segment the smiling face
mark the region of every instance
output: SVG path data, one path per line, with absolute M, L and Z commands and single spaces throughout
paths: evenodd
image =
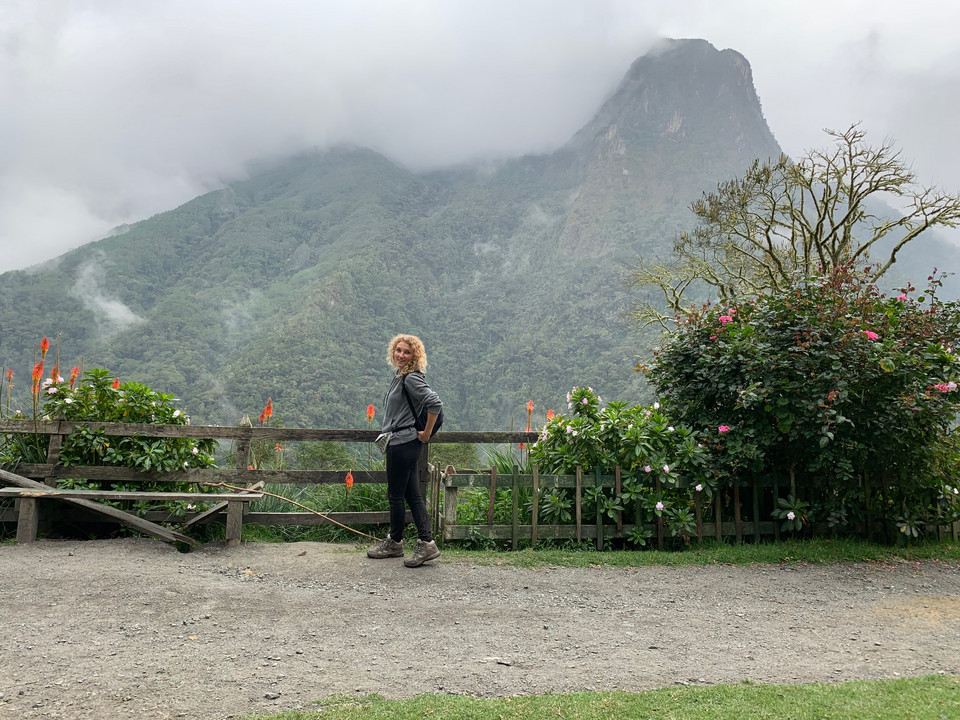
M 414 355 L 413 350 L 409 344 L 403 341 L 396 342 L 393 352 L 393 361 L 395 366 L 399 369 L 404 369 L 412 360 Z

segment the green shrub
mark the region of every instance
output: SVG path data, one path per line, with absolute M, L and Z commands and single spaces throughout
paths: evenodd
M 957 516 L 952 490 L 945 481 L 958 470 L 955 436 L 950 435 L 960 404 L 956 381 L 960 380 L 960 304 L 937 299 L 938 278 L 932 277 L 927 292 L 911 298 L 912 286 L 893 298 L 883 295 L 866 272 L 858 274 L 844 267 L 827 276 L 797 279 L 787 288 L 735 304 L 709 305 L 690 311 L 656 353 L 648 376 L 673 416 L 703 432 L 714 482 L 725 483 L 754 473 L 777 476 L 782 483 L 804 488 L 804 507 L 779 507 L 773 514 L 791 528 L 799 527 L 802 508 L 811 522 L 861 532 L 867 512 L 909 537 L 918 535 L 921 524 Z
M 705 472 L 705 451 L 698 435 L 687 426 L 671 419 L 658 402 L 650 406 L 631 406 L 623 402 L 611 402 L 606 406 L 590 387 L 576 387 L 566 396 L 570 415 L 557 415 L 548 421 L 530 452 L 530 460 L 546 474 L 575 474 L 578 467 L 586 474 L 612 475 L 618 466 L 621 470 L 621 491 L 618 495 L 613 487 L 588 487 L 584 493 L 584 517 L 594 517 L 598 512 L 612 523 L 621 515 L 638 526 L 629 538 L 632 544 L 643 547 L 652 534 L 641 526 L 662 517 L 669 535 L 686 539 L 696 531 L 692 507 L 697 494 L 712 497 L 711 477 Z M 539 515 L 542 522 L 564 524 L 571 522 L 574 505 L 573 491 L 551 487 L 540 496 Z

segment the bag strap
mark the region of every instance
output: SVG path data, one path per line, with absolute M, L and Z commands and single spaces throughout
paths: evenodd
M 405 429 L 409 427 L 413 427 L 416 428 L 416 422 L 418 418 L 417 412 L 415 410 L 410 396 L 405 386 L 405 380 L 406 374 L 402 374 L 400 377 L 401 384 L 401 388 L 412 414 L 414 421 L 414 425 L 409 425 L 398 429 Z
M 402 374 L 400 379 L 402 391 L 405 397 L 412 414 L 416 419 L 417 415 L 415 410 L 410 396 L 405 386 L 405 380 L 406 374 Z

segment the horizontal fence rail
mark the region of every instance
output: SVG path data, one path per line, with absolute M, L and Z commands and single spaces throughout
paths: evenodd
M 0 434 L 47 435 L 51 437 L 46 463 L 21 463 L 14 470 L 23 477 L 39 480 L 52 487 L 66 479 L 141 485 L 160 483 L 195 484 L 200 487 L 207 483 L 261 488 L 265 485 L 331 485 L 344 483 L 345 471 L 311 470 L 265 470 L 248 468 L 252 443 L 301 442 L 333 442 L 372 443 L 381 432 L 377 430 L 329 429 L 88 422 L 53 420 L 0 419 Z M 165 473 L 120 466 L 68 466 L 59 462 L 59 452 L 65 439 L 82 428 L 101 431 L 109 437 L 131 437 L 207 439 L 234 443 L 237 458 L 233 468 L 193 468 Z M 536 439 L 537 433 L 492 431 L 469 432 L 441 431 L 426 445 L 421 461 L 421 483 L 434 525 L 439 529 L 439 471 L 428 465 L 429 447 L 434 444 L 454 443 L 503 444 L 529 443 Z M 250 525 L 307 526 L 330 524 L 359 525 L 381 525 L 389 522 L 389 511 L 323 512 L 323 516 L 310 512 L 268 512 L 245 510 L 242 523 Z M 223 517 L 209 511 L 185 514 L 176 519 L 170 511 L 150 510 L 143 514 L 144 519 L 154 522 L 179 522 L 189 527 L 197 520 L 223 522 Z M 385 470 L 351 470 L 354 484 L 386 484 Z M 0 507 L 0 522 L 17 522 L 16 509 Z M 169 500 L 179 499 L 171 490 Z

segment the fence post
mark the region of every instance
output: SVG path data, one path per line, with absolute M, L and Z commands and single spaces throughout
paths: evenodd
M 622 491 L 621 478 L 621 469 L 619 465 L 615 465 L 615 494 L 617 499 L 619 500 Z M 623 527 L 623 510 L 617 510 L 617 530 L 618 536 L 622 533 Z
M 453 532 L 453 528 L 456 524 L 457 516 L 457 503 L 458 487 L 445 483 L 444 494 L 444 503 L 442 529 L 442 536 L 444 540 L 452 539 Z
M 742 523 L 739 486 L 735 480 L 733 485 L 734 499 L 735 533 L 736 541 L 738 544 L 742 543 Z
M 759 489 L 759 477 L 754 473 L 753 482 L 753 502 L 754 524 L 754 538 L 755 544 L 759 544 L 761 540 L 760 535 L 760 518 Z
M 602 484 L 599 466 L 595 468 L 594 479 L 594 486 L 596 493 L 597 500 L 596 513 L 596 549 L 601 552 L 603 548 L 603 530 L 602 507 L 600 500 L 602 496 Z
M 512 529 L 511 533 L 512 543 L 512 550 L 516 551 L 518 547 L 519 511 L 518 484 L 518 477 L 519 471 L 518 466 L 514 463 L 512 471 Z
M 777 475 L 773 475 L 773 496 L 772 500 L 774 509 L 778 508 L 779 492 L 779 485 Z M 774 522 L 774 538 L 776 542 L 780 542 L 780 522 L 775 519 Z
M 536 545 L 538 538 L 537 528 L 538 524 L 539 481 L 539 469 L 537 465 L 533 465 L 532 492 L 531 527 L 531 548 Z
M 495 515 L 495 503 L 497 479 L 497 470 L 494 465 L 490 470 L 489 498 L 488 507 L 488 520 L 487 524 L 491 527 L 494 523 Z
M 702 545 L 703 539 L 702 505 L 701 491 L 695 491 L 694 501 L 696 523 L 697 529 L 698 542 Z
M 50 475 L 44 478 L 42 482 L 51 487 L 56 487 L 57 480 L 54 468 L 59 463 L 59 456 L 64 436 L 60 433 L 62 420 L 57 419 L 58 429 L 57 434 L 51 434 L 49 437 L 48 449 L 46 459 L 47 464 L 51 466 Z
M 721 542 L 723 537 L 722 530 L 722 517 L 721 498 L 722 496 L 719 488 L 715 491 L 713 500 L 715 525 L 715 537 L 716 541 Z
M 578 543 L 582 541 L 582 469 L 579 464 L 576 469 L 575 507 L 576 517 L 576 539 Z
M 656 517 L 658 549 L 662 551 L 664 542 L 664 522 L 661 514 Z M 657 497 L 660 498 L 662 491 L 662 484 L 658 474 L 655 480 L 655 488 Z

